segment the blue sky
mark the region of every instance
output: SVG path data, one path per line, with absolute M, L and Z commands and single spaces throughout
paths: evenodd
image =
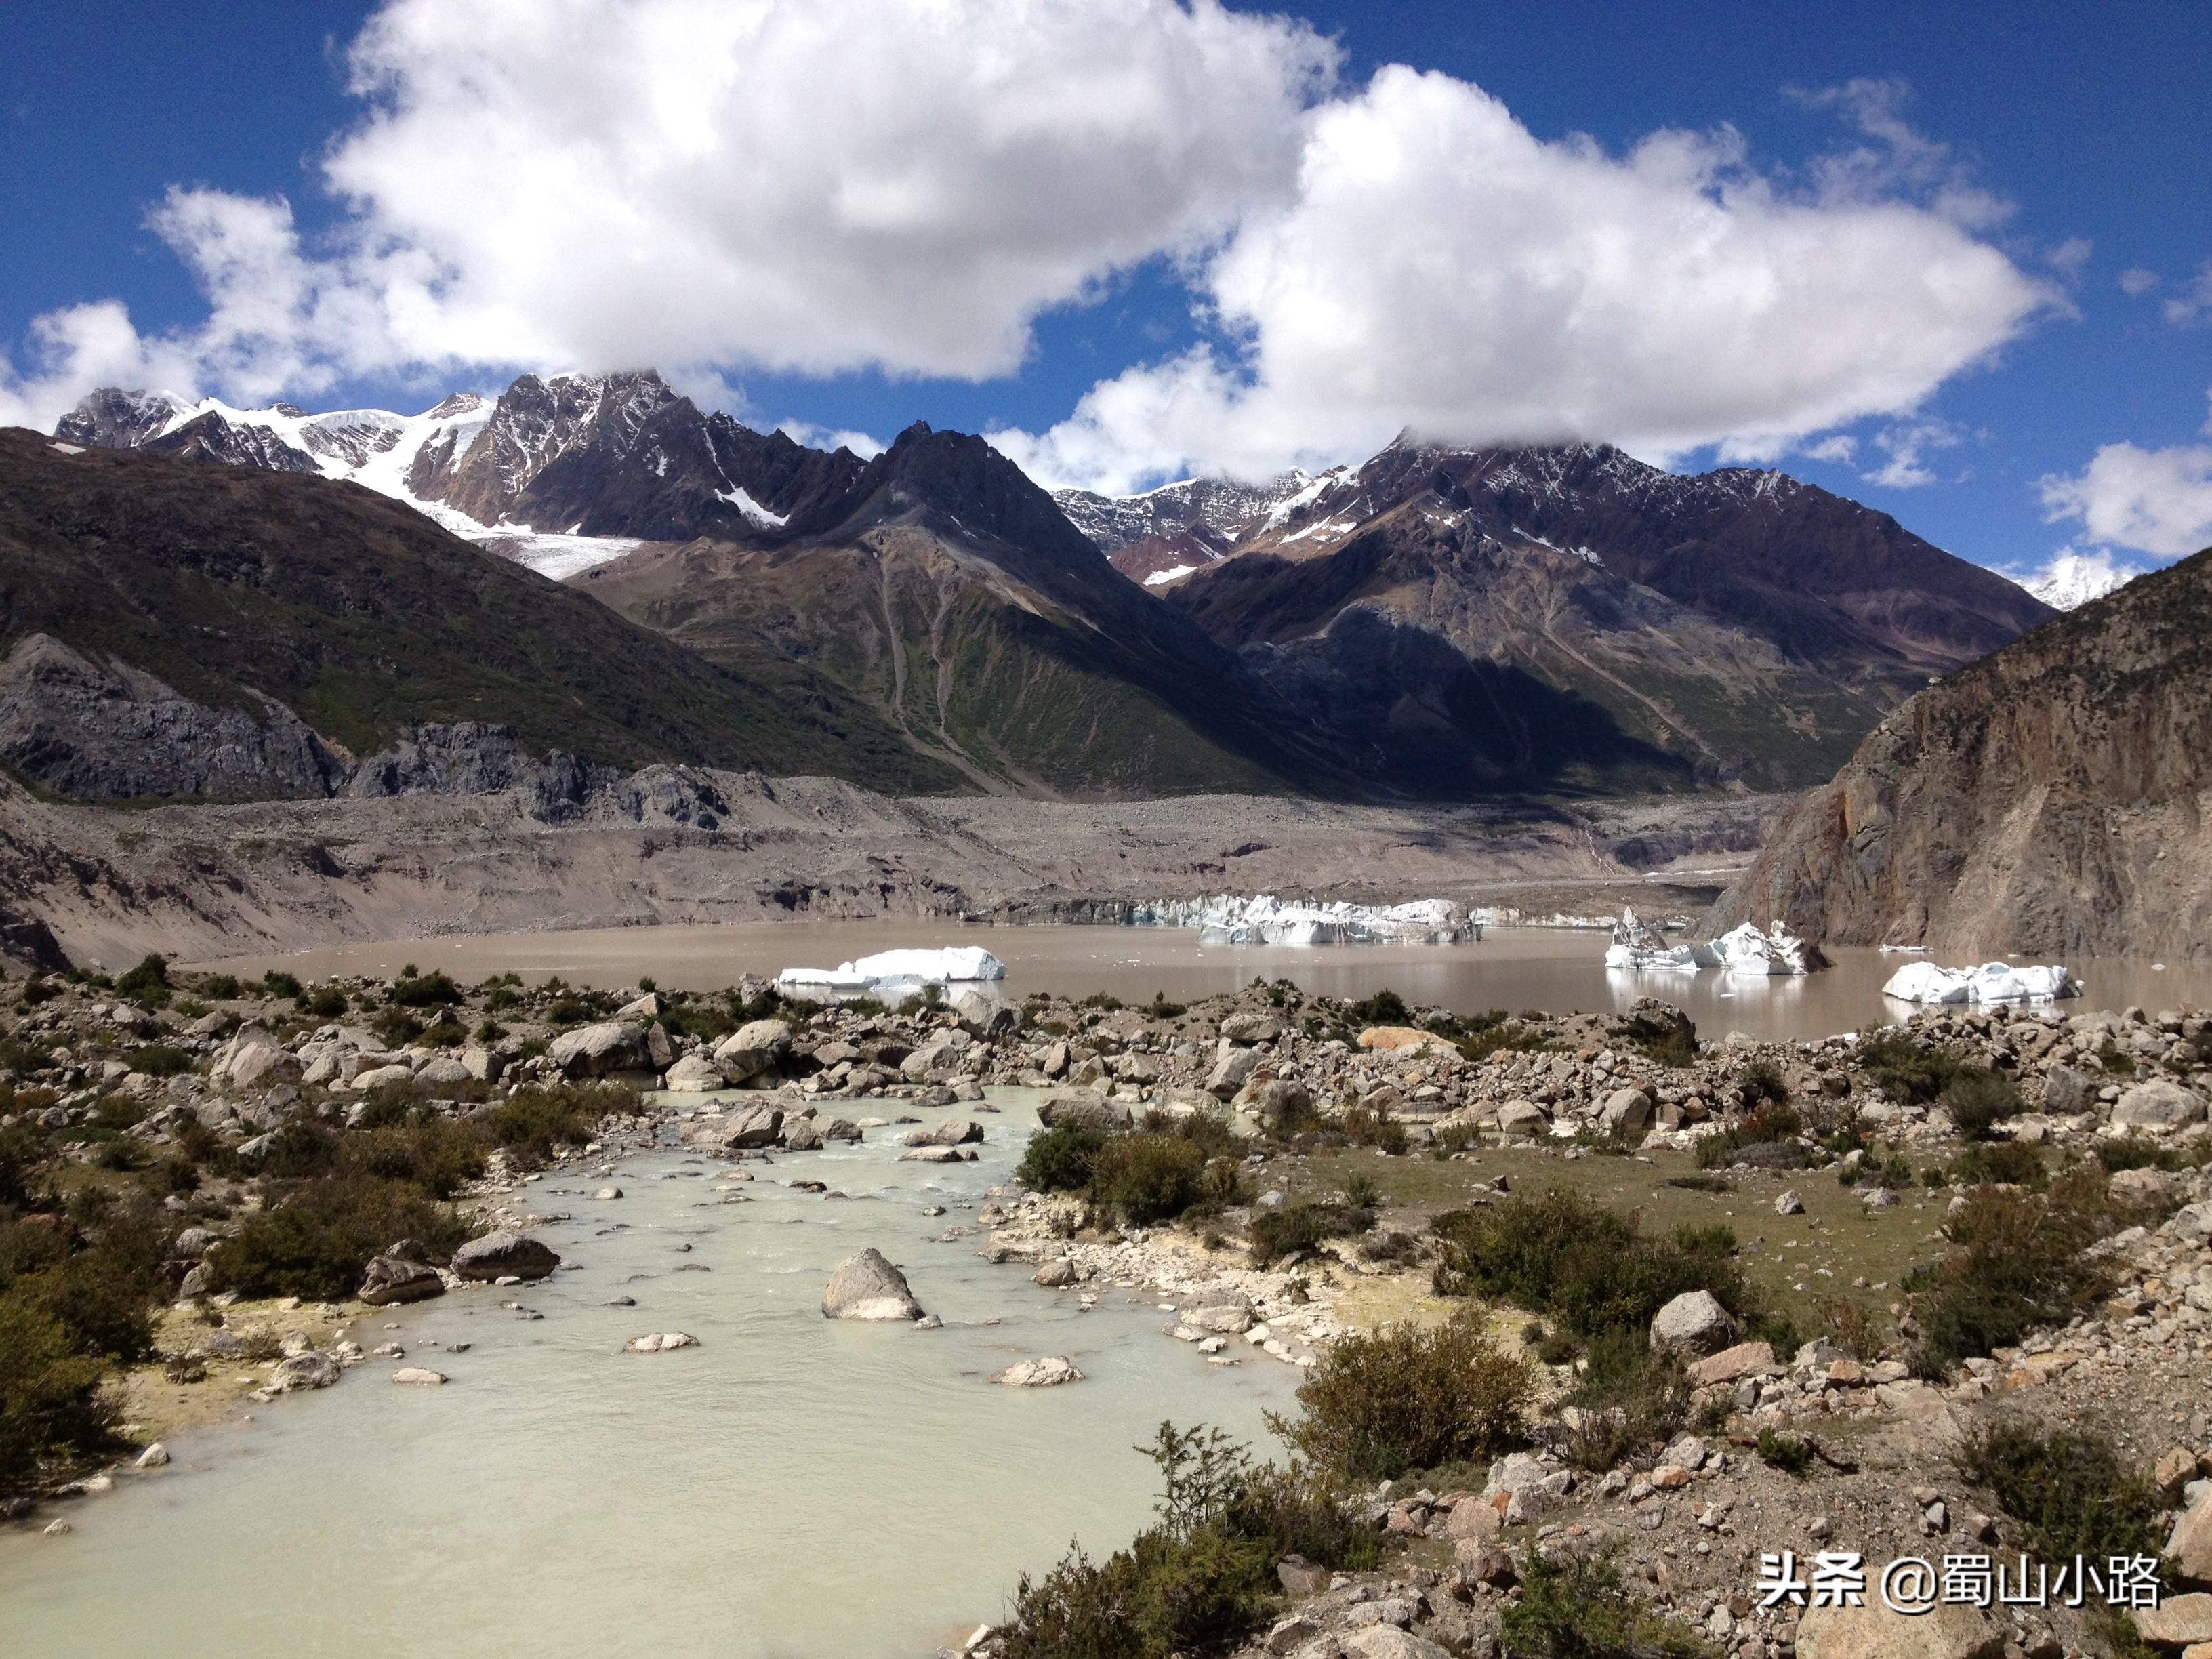
M 1656 130 L 1740 135 L 1743 167 L 1790 189 L 1856 138 L 1842 106 L 1802 95 L 1869 81 L 1893 83 L 1889 103 L 1946 182 L 2001 201 L 1968 228 L 2045 297 L 1969 365 L 1929 373 L 1919 399 L 1765 442 L 1787 470 L 1885 509 L 1945 547 L 1994 566 L 2038 566 L 2063 544 L 2116 545 L 2126 562 L 2163 562 L 2192 531 L 2212 377 L 2212 307 L 2193 307 L 2187 284 L 2212 258 L 2212 155 L 2201 103 L 2212 78 L 2212 16 L 2201 3 L 2109 6 L 1308 5 L 1295 10 L 1342 52 L 1328 98 L 1355 98 L 1384 64 L 1407 64 L 1481 88 L 1541 146 L 1585 133 L 1616 159 Z M 0 170 L 0 336 L 27 409 L 50 347 L 33 338 L 34 319 L 94 301 L 122 301 L 142 340 L 200 329 L 210 310 L 202 282 L 149 219 L 179 185 L 250 201 L 283 197 L 310 254 L 358 222 L 325 189 L 321 162 L 368 106 L 348 89 L 347 51 L 374 8 L 235 1 L 216 9 L 125 3 L 0 8 L 0 105 L 9 165 Z M 896 304 L 855 287 L 865 320 L 811 313 L 772 327 L 821 338 L 766 368 L 709 329 L 689 375 L 751 418 L 888 435 L 908 422 L 1048 434 L 1095 386 L 1204 343 L 1234 357 L 1239 325 L 1193 318 L 1194 301 L 1223 304 L 1224 288 L 1119 225 L 1103 225 L 1080 299 L 1051 296 L 1082 258 L 1056 247 L 1053 277 L 951 270 L 915 303 L 938 331 L 907 349 Z M 496 387 L 510 368 L 530 366 L 536 316 L 457 363 L 447 331 L 434 352 L 289 345 L 302 368 L 258 361 L 248 380 L 315 406 L 423 406 L 448 384 Z M 1008 352 L 962 334 L 963 290 L 1006 307 L 1027 337 Z M 635 290 L 548 291 L 548 308 L 653 307 L 650 258 Z M 905 143 L 926 148 L 966 116 L 957 88 L 923 102 Z M 836 314 L 840 270 L 811 264 L 783 276 Z M 392 58 L 419 69 L 470 46 L 421 31 Z M 2076 519 L 2049 523 L 2042 479 L 2076 477 Z M 618 354 L 631 337 L 586 321 L 554 337 Z M 202 391 L 234 392 L 236 350 L 201 359 Z M 436 173 L 445 153 L 428 142 L 373 165 Z M 1729 445 L 1663 441 L 1675 466 L 1711 465 Z M 1230 133 L 1195 129 L 1188 154 L 1214 153 L 1262 123 L 1256 114 Z M 1263 455 L 1304 406 L 1292 400 L 1241 453 Z M 1937 187 L 1924 179 L 1876 185 L 1925 208 Z M 1159 222 L 1188 231 L 1205 204 L 1159 206 Z M 2107 477 L 2087 472 L 2100 449 L 2120 444 L 2150 459 L 2118 455 Z M 1370 428 L 1351 420 L 1314 436 L 1321 452 Z M 1574 417 L 1577 432 L 1609 419 L 1602 398 Z M 574 236 L 541 252 L 556 264 L 574 252 Z M 1616 418 L 1655 430 L 1644 404 Z M 977 188 L 1005 192 L 1004 173 L 984 173 Z M 301 327 L 355 327 L 319 313 Z M 1918 465 L 1889 466 L 1902 443 Z M 1223 191 L 1264 189 L 1241 174 Z M 1389 410 L 1388 384 L 1365 410 Z M 1255 154 L 1252 178 L 1279 161 Z

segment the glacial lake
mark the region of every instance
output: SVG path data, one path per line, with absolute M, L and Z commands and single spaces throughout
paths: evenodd
M 1005 926 L 878 918 L 874 921 L 661 927 L 425 939 L 238 958 L 209 965 L 247 976 L 276 967 L 306 978 L 358 975 L 391 976 L 409 963 L 471 982 L 510 969 L 533 981 L 556 975 L 578 986 L 619 990 L 650 975 L 662 988 L 718 991 L 747 971 L 771 977 L 787 966 L 827 967 L 887 949 L 981 945 L 1007 964 L 1003 994 L 1110 993 L 1130 1003 L 1149 1001 L 1158 992 L 1179 1003 L 1242 988 L 1255 979 L 1287 979 L 1310 993 L 1358 1000 L 1387 987 L 1409 1000 L 1474 1013 L 1494 1008 L 1568 1012 L 1625 1009 L 1644 994 L 1680 1005 L 1708 1036 L 1739 1030 L 1770 1039 L 1822 1036 L 1906 1016 L 1911 1007 L 1883 999 L 1880 988 L 1911 956 L 1863 949 L 1834 951 L 1832 969 L 1802 978 L 1607 970 L 1601 962 L 1608 935 L 1595 930 L 1486 927 L 1481 941 L 1453 945 L 1237 946 L 1200 944 L 1196 929 L 1092 926 Z M 2151 1011 L 2212 1002 L 2212 960 L 2158 965 L 2142 959 L 2061 957 L 2087 992 L 2060 1006 L 2069 1012 L 2139 1005 Z
M 1035 1125 L 1034 1094 L 997 1090 L 977 1164 L 902 1164 L 892 1133 L 872 1130 L 866 1144 L 751 1164 L 750 1202 L 724 1205 L 710 1189 L 723 1163 L 675 1152 L 641 1155 L 617 1167 L 623 1200 L 592 1202 L 599 1176 L 555 1171 L 524 1192 L 534 1213 L 569 1215 L 539 1234 L 576 1266 L 534 1285 L 476 1288 L 409 1308 L 372 1310 L 350 1333 L 367 1347 L 391 1340 L 452 1380 L 441 1389 L 392 1386 L 393 1360 L 367 1360 L 332 1389 L 239 1407 L 257 1419 L 171 1437 L 172 1466 L 0 1530 L 0 1651 L 27 1656 L 215 1656 L 580 1653 L 919 1659 L 1005 1613 L 1018 1573 L 1042 1574 L 1077 1536 L 1097 1555 L 1122 1544 L 1151 1517 L 1156 1470 L 1137 1450 L 1164 1419 L 1211 1423 L 1270 1450 L 1262 1411 L 1289 1409 L 1299 1372 L 1259 1354 L 1224 1369 L 1160 1333 L 1171 1318 L 1140 1291 L 1106 1286 L 1094 1312 L 975 1254 L 982 1236 L 934 1243 L 950 1223 L 973 1222 L 985 1188 L 1006 1177 Z M 818 1296 L 836 1262 L 871 1243 L 900 1263 L 941 1330 L 824 1321 Z M 1048 1390 L 991 1387 L 987 1376 L 1018 1358 L 1065 1352 L 1086 1380 Z M 632 1336 L 688 1331 L 702 1346 L 652 1356 L 619 1352 Z M 817 1176 L 850 1198 L 809 1196 L 778 1183 Z M 58 1539 L 36 1530 L 58 1516 L 76 1529 Z

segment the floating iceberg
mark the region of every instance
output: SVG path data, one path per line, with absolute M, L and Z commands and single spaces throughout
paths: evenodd
M 1202 944 L 1300 945 L 1383 943 L 1453 944 L 1480 936 L 1462 906 L 1446 900 L 1429 899 L 1385 907 L 1358 906 L 1343 901 L 1320 906 L 1279 900 L 1270 894 L 1249 897 L 1223 895 L 1192 900 L 1164 901 L 1131 907 L 1130 925 L 1197 927 Z
M 2065 966 L 2016 966 L 1996 961 L 1970 969 L 1951 969 L 1924 962 L 1914 962 L 1901 967 L 1883 987 L 1883 996 L 1916 1004 L 1982 1004 L 2024 1000 L 2042 1001 L 2081 994 Z
M 892 950 L 842 963 L 837 969 L 786 968 L 774 981 L 778 992 L 796 999 L 821 1001 L 866 996 L 892 1001 L 918 994 L 926 986 L 1004 979 L 1005 964 L 993 954 L 979 947 Z
M 1781 923 L 1765 932 L 1747 922 L 1705 944 L 1668 944 L 1660 933 L 1640 921 L 1632 908 L 1626 908 L 1613 928 L 1613 940 L 1603 958 L 1607 969 L 1694 972 L 1711 968 L 1741 975 L 1801 975 L 1829 965 L 1818 948 L 1796 937 Z

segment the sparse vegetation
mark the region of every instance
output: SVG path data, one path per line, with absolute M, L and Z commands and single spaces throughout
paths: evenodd
M 2164 1545 L 2164 1499 L 2147 1476 L 2124 1464 L 2111 1442 L 2091 1429 L 2045 1429 L 2024 1422 L 1995 1425 L 1969 1441 L 1958 1460 L 1963 1478 L 1990 1491 L 2001 1508 L 2021 1524 L 2025 1547 L 2043 1559 L 2063 1560 L 2078 1553 L 2098 1561 L 2112 1556 L 2157 1556 Z
M 1297 1393 L 1304 1414 L 1293 1421 L 1270 1415 L 1270 1425 L 1292 1448 L 1316 1464 L 1358 1480 L 1392 1479 L 1407 1472 L 1489 1457 L 1520 1439 L 1522 1413 L 1534 1392 L 1534 1372 L 1526 1359 L 1503 1352 L 1469 1315 L 1439 1326 L 1393 1325 L 1348 1335 L 1327 1350 Z
M 1964 1358 L 1985 1356 L 1996 1346 L 2012 1344 L 2037 1325 L 2062 1323 L 2108 1291 L 2108 1272 L 2082 1254 L 2100 1234 L 2109 1206 L 2103 1194 L 2101 1171 L 2090 1168 L 2068 1172 L 2039 1193 L 1993 1187 L 1970 1188 L 1962 1208 L 1942 1229 L 1952 1249 L 1933 1270 L 1908 1279 L 1906 1288 L 1917 1293 L 1913 1316 L 1922 1333 L 1912 1358 L 1923 1375 L 1941 1376 Z
M 1279 1208 L 1255 1214 L 1249 1227 L 1249 1255 L 1253 1267 L 1263 1269 L 1291 1256 L 1316 1250 L 1326 1239 L 1361 1234 L 1373 1224 L 1373 1212 L 1336 1203 L 1322 1203 L 1294 1199 Z
M 1522 1597 L 1506 1606 L 1500 1631 L 1507 1659 L 1711 1659 L 1717 1650 L 1623 1589 L 1618 1569 L 1607 1556 L 1550 1555 L 1532 1549 L 1522 1575 Z

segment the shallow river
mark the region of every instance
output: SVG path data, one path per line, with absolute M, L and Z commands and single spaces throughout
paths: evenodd
M 1289 1407 L 1297 1373 L 1261 1356 L 1224 1370 L 1158 1333 L 1168 1318 L 1137 1291 L 1109 1288 L 1093 1313 L 976 1255 L 981 1237 L 933 1242 L 1010 1170 L 1035 1123 L 1032 1095 L 997 1090 L 980 1162 L 955 1167 L 901 1164 L 890 1131 L 863 1145 L 758 1164 L 744 1204 L 717 1202 L 718 1161 L 653 1153 L 620 1166 L 621 1202 L 591 1202 L 596 1178 L 554 1174 L 527 1191 L 537 1213 L 572 1215 L 541 1235 L 577 1267 L 532 1286 L 475 1289 L 409 1309 L 377 1310 L 353 1333 L 366 1347 L 392 1340 L 453 1380 L 437 1389 L 391 1386 L 392 1361 L 368 1360 L 331 1389 L 244 1407 L 258 1419 L 171 1437 L 172 1468 L 38 1513 L 71 1521 L 72 1536 L 0 1528 L 0 1652 L 28 1656 L 455 1655 L 923 1656 L 1003 1612 L 1018 1572 L 1042 1573 L 1079 1534 L 1097 1554 L 1121 1544 L 1148 1519 L 1156 1472 L 1134 1449 L 1164 1419 L 1209 1422 L 1267 1445 L 1262 1409 Z M 818 1296 L 836 1262 L 868 1243 L 900 1262 L 941 1331 L 824 1321 Z M 989 1387 L 986 1376 L 1018 1358 L 1059 1352 L 1073 1357 L 1087 1380 L 1042 1391 Z M 629 1337 L 686 1330 L 702 1346 L 662 1355 L 620 1353 Z M 851 1200 L 811 1197 L 775 1181 L 815 1175 Z M 544 1316 L 535 1322 L 501 1307 L 514 1299 Z
M 879 919 L 856 922 L 665 927 L 422 939 L 236 959 L 220 965 L 240 974 L 280 967 L 300 975 L 393 975 L 408 962 L 471 982 L 508 969 L 536 981 L 555 974 L 576 985 L 617 989 L 651 975 L 664 989 L 720 990 L 746 971 L 771 976 L 787 966 L 824 967 L 890 948 L 980 944 L 1006 963 L 1006 994 L 1110 993 L 1133 1003 L 1162 993 L 1176 1002 L 1239 988 L 1256 978 L 1287 978 L 1311 993 L 1358 1000 L 1388 987 L 1413 1001 L 1474 1013 L 1493 1008 L 1570 1012 L 1625 1008 L 1641 994 L 1657 995 L 1682 1006 L 1707 1036 L 1740 1030 L 1770 1038 L 1826 1036 L 1911 1012 L 1880 996 L 1887 978 L 1911 957 L 1863 949 L 1836 951 L 1833 969 L 1801 979 L 1606 970 L 1604 933 L 1554 929 L 1486 929 L 1481 942 L 1450 946 L 1231 946 L 1200 945 L 1196 930 L 1076 926 L 1011 927 Z M 2153 1011 L 2212 1001 L 2212 961 L 2162 968 L 2140 960 L 2063 958 L 2088 991 L 2070 1010 L 2141 1005 Z

